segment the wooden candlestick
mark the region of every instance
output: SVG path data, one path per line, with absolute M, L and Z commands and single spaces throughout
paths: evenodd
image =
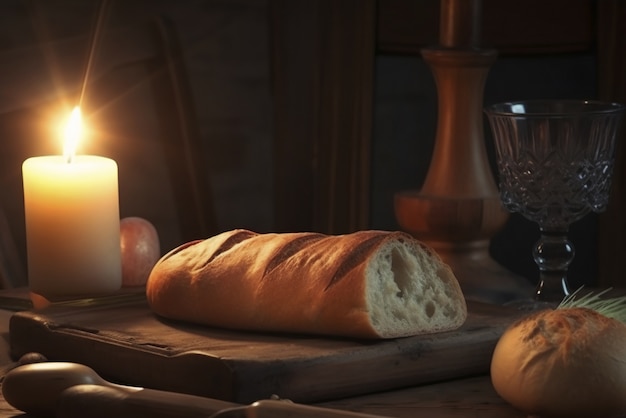
M 429 170 L 421 190 L 400 192 L 395 195 L 395 214 L 400 227 L 433 247 L 452 268 L 468 298 L 499 303 L 532 296 L 532 285 L 525 279 L 513 274 L 492 259 L 489 253 L 489 241 L 506 223 L 509 214 L 501 205 L 498 191 L 488 161 L 483 132 L 483 98 L 484 86 L 489 69 L 496 58 L 495 50 L 482 50 L 478 48 L 480 20 L 480 0 L 441 0 L 440 46 L 422 50 L 422 55 L 434 74 L 438 95 L 438 124 L 434 150 Z

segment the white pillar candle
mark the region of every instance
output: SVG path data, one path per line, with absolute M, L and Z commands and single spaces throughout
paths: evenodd
M 112 160 L 101 156 L 80 155 L 69 158 L 60 155 L 28 158 L 22 165 L 23 178 L 29 287 L 31 291 L 51 300 L 94 295 L 116 291 L 122 287 L 117 163 Z

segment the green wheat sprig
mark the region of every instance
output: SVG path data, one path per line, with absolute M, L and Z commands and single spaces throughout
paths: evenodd
M 612 289 L 610 288 L 606 289 L 594 294 L 592 292 L 579 297 L 578 296 L 582 289 L 581 287 L 563 299 L 563 301 L 558 305 L 557 309 L 580 307 L 591 309 L 603 315 L 617 320 L 626 323 L 626 296 L 606 298 L 602 297 Z

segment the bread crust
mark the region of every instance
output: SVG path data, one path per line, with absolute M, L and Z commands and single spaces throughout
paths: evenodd
M 435 253 L 420 244 L 410 236 L 402 232 L 364 231 L 344 235 L 332 236 L 315 233 L 258 234 L 247 230 L 232 230 L 202 241 L 190 242 L 166 254 L 153 269 L 148 281 L 146 292 L 148 301 L 153 311 L 164 317 L 220 327 L 250 330 L 307 333 L 366 338 L 390 338 L 426 332 L 437 332 L 459 327 L 465 320 L 467 313 L 464 298 L 454 275 Z M 419 330 L 415 326 L 387 332 L 372 324 L 372 315 L 368 299 L 368 273 L 372 261 L 385 247 L 408 244 L 414 251 L 421 250 L 421 256 L 439 270 L 437 279 L 444 284 L 447 301 L 453 307 L 451 317 Z M 425 282 L 434 278 L 422 278 Z
M 626 326 L 617 320 L 611 319 L 587 308 L 569 308 L 542 311 L 520 320 L 507 329 L 496 346 L 491 363 L 491 377 L 494 388 L 501 397 L 517 408 L 527 413 L 544 417 L 602 417 L 623 416 L 626 412 Z

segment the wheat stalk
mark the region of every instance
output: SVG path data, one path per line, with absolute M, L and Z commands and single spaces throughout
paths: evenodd
M 582 287 L 564 298 L 562 302 L 558 305 L 557 309 L 581 307 L 591 309 L 607 317 L 626 323 L 626 296 L 606 298 L 602 297 L 612 289 L 609 288 L 596 293 L 591 292 L 579 297 L 578 296 L 582 289 Z

